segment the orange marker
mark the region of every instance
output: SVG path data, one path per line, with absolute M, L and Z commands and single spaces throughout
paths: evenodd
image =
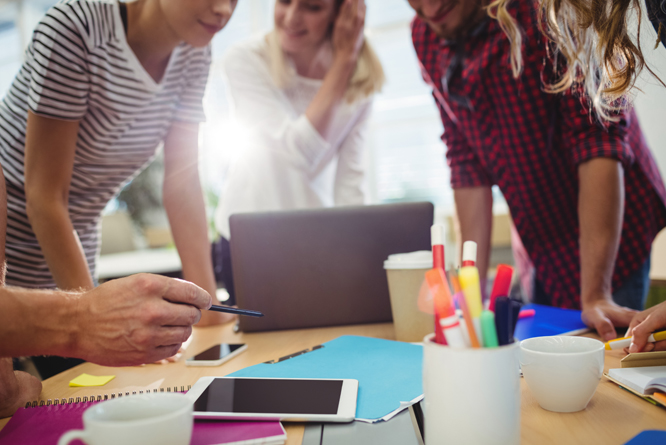
M 436 317 L 436 328 L 441 328 L 445 339 L 448 345 L 454 348 L 465 348 L 466 346 L 464 338 L 457 315 L 456 316 L 455 308 L 446 277 L 443 270 L 439 269 L 430 269 L 426 274 L 426 278 L 429 287 L 434 296 Z

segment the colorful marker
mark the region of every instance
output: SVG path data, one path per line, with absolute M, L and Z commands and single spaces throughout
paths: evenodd
M 431 241 L 433 260 L 433 268 L 439 268 L 445 270 L 444 236 L 444 226 L 441 224 L 435 224 L 431 226 Z
M 472 348 L 480 348 L 481 346 L 476 334 L 474 327 L 473 320 L 469 311 L 465 298 L 464 294 L 460 291 L 458 291 L 455 297 L 457 300 L 461 311 L 463 315 L 464 324 L 463 328 L 467 330 L 467 337 Z M 457 287 L 454 283 L 454 291 L 456 287 Z M 455 277 L 452 276 L 452 282 Z M 457 277 L 454 281 L 457 282 Z
M 523 309 L 525 310 L 521 310 L 519 314 L 519 319 L 534 317 L 536 313 L 535 309 Z
M 484 347 L 490 348 L 494 348 L 498 347 L 498 339 L 496 331 L 495 322 L 495 315 L 492 311 L 486 310 L 481 313 L 481 324 L 483 333 L 483 337 Z
M 510 298 L 503 296 L 496 298 L 495 311 L 494 310 L 497 336 L 499 345 L 502 346 L 512 343 L 512 304 Z
M 477 252 L 477 243 L 473 241 L 466 241 L 463 243 L 462 260 L 462 267 L 472 266 L 476 266 Z
M 430 269 L 426 274 L 426 280 L 434 297 L 436 317 L 438 324 L 442 330 L 447 344 L 454 348 L 465 348 L 465 342 L 456 313 L 455 308 L 446 277 L 442 269 Z
M 464 315 L 461 309 L 456 309 L 456 315 L 460 324 L 460 328 L 462 333 L 465 345 L 465 347 L 470 347 L 471 345 L 471 340 L 469 336 L 469 330 L 465 321 L 464 316 Z M 473 328 L 471 331 L 474 332 Z
M 468 266 L 460 269 L 459 273 L 459 277 L 460 282 L 470 314 L 473 320 L 473 323 L 479 342 L 482 347 L 484 346 L 480 321 L 482 310 L 480 283 L 478 269 L 473 266 Z
M 435 224 L 431 226 L 431 241 L 433 260 L 433 269 L 438 269 L 445 270 L 444 236 L 444 227 L 440 224 Z M 435 338 L 437 343 L 442 344 L 446 344 L 446 342 L 440 325 L 439 327 L 438 317 L 435 315 Z
M 489 302 L 488 310 L 495 312 L 495 299 L 500 296 L 509 296 L 512 278 L 513 276 L 513 267 L 503 264 L 497 266 L 497 270 Z
M 626 337 L 608 341 L 605 345 L 605 350 L 614 350 L 623 349 L 630 346 L 632 341 L 633 337 Z M 652 342 L 650 343 L 666 340 L 666 331 L 661 331 L 652 334 L 648 337 L 647 342 Z

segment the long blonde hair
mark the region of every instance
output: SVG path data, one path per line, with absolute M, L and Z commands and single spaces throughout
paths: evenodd
M 554 51 L 553 58 L 562 58 L 566 68 L 559 78 L 543 86 L 546 92 L 557 94 L 578 86 L 584 92 L 601 120 L 617 120 L 616 113 L 626 107 L 629 102 L 627 94 L 632 90 L 640 73 L 644 67 L 663 84 L 659 78 L 646 64 L 640 45 L 641 8 L 640 0 L 539 0 L 539 28 L 552 43 L 551 47 Z M 511 62 L 514 76 L 518 76 L 522 67 L 522 58 L 520 44 L 521 29 L 507 11 L 507 6 L 512 0 L 493 0 L 488 7 L 488 14 L 497 19 L 511 42 Z M 628 17 L 631 12 L 637 13 L 638 21 L 636 44 L 631 38 L 628 27 Z
M 522 50 L 522 31 L 514 17 L 509 13 L 507 7 L 511 0 L 492 0 L 487 7 L 488 14 L 491 18 L 496 19 L 509 40 L 510 44 L 510 61 L 514 77 L 518 78 L 522 72 L 523 67 Z
M 646 65 L 640 46 L 641 9 L 640 0 L 587 1 L 573 0 L 540 0 L 541 4 L 539 12 L 541 21 L 545 26 L 542 30 L 554 44 L 558 53 L 564 57 L 568 69 L 555 84 L 548 86 L 553 93 L 563 91 L 576 84 L 581 85 L 592 100 L 594 108 L 601 117 L 614 121 L 616 113 L 628 104 L 627 95 L 634 86 L 637 77 Z M 636 43 L 633 42 L 628 29 L 628 15 L 633 12 L 637 13 L 638 23 Z
M 366 38 L 360 51 L 354 72 L 350 80 L 345 96 L 345 100 L 350 103 L 369 96 L 380 91 L 385 83 L 385 75 L 380 60 Z M 280 44 L 277 33 L 274 29 L 266 37 L 271 75 L 275 84 L 279 88 L 286 88 L 296 74 L 294 68 L 289 64 Z

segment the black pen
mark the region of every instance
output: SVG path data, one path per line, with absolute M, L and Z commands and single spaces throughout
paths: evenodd
M 212 311 L 229 313 L 248 316 L 257 317 L 262 317 L 265 315 L 258 311 L 240 309 L 228 306 L 212 305 L 208 310 Z

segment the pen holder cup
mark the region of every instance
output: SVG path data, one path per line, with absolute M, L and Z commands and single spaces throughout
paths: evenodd
M 425 441 L 426 445 L 455 444 L 511 445 L 520 443 L 520 400 L 519 343 L 515 342 L 509 345 L 496 348 L 464 349 L 455 349 L 435 343 L 433 334 L 424 337 L 424 351 L 423 382 L 425 409 Z

